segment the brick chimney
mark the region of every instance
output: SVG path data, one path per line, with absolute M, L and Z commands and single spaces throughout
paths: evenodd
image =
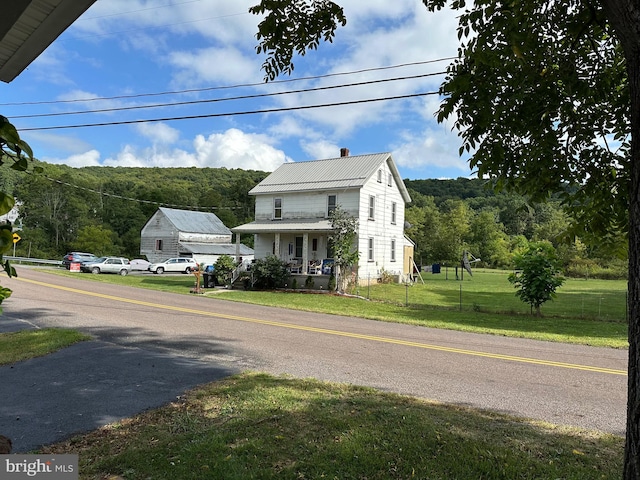
M 341 148 L 340 151 L 340 156 L 343 157 L 348 157 L 349 155 L 349 149 L 347 148 Z

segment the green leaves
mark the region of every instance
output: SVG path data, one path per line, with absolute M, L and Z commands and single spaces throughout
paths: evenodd
M 461 153 L 472 152 L 471 167 L 477 169 L 479 177 L 494 179 L 497 186 L 527 195 L 534 200 L 544 200 L 552 193 L 562 193 L 564 205 L 574 208 L 576 224 L 582 224 L 588 219 L 583 208 L 587 206 L 601 221 L 588 227 L 595 235 L 613 231 L 625 233 L 628 213 L 628 152 L 630 133 L 629 93 L 624 58 L 599 3 L 570 0 L 555 2 L 530 1 L 507 4 L 479 0 L 460 14 L 459 35 L 463 42 L 459 57 L 450 67 L 440 91 L 445 97 L 437 116 L 439 122 L 453 116 L 462 140 Z M 431 10 L 443 8 L 444 1 L 424 0 L 425 5 Z M 462 8 L 462 2 L 452 2 L 452 8 Z
M 267 58 L 262 66 L 265 73 L 265 81 L 273 80 L 282 73 L 290 74 L 294 71 L 293 54 L 304 55 L 309 49 L 317 49 L 321 40 L 332 42 L 337 27 L 346 25 L 346 19 L 342 7 L 329 0 L 262 0 L 260 4 L 250 8 L 249 12 L 259 16 L 269 12 L 264 19 L 258 26 L 256 37 L 259 43 L 255 50 L 257 54 L 267 54 Z
M 0 154 L 0 164 L 3 164 L 3 157 L 6 156 L 14 161 L 12 168 L 22 171 L 26 170 L 29 164 L 27 160 L 33 160 L 33 153 L 29 145 L 21 139 L 15 127 L 10 123 L 6 117 L 0 115 Z
M 516 272 L 509 275 L 508 279 L 517 289 L 516 295 L 524 302 L 529 304 L 536 309 L 536 313 L 540 316 L 540 308 L 542 304 L 555 297 L 555 290 L 564 283 L 564 279 L 559 274 L 561 270 L 559 262 L 552 245 L 542 242 L 529 244 L 529 248 L 514 258 Z
M 13 244 L 13 237 L 12 226 L 9 224 L 0 225 L 0 255 L 10 250 Z
M 14 198 L 13 197 L 2 192 L 0 192 L 0 215 L 3 215 L 7 213 L 12 209 L 15 204 Z

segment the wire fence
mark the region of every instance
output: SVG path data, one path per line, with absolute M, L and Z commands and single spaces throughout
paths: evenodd
M 515 288 L 507 280 L 508 272 L 489 272 L 484 274 L 478 273 L 472 277 L 468 276 L 464 280 L 432 277 L 419 277 L 415 283 L 392 283 L 382 284 L 371 278 L 359 281 L 357 285 L 350 285 L 349 293 L 374 301 L 391 303 L 416 308 L 445 308 L 462 312 L 479 312 L 521 315 L 531 315 L 536 313 L 530 305 L 523 302 L 517 297 Z M 602 321 L 619 322 L 627 322 L 627 299 L 626 282 L 620 281 L 569 279 L 557 291 L 556 297 L 541 305 L 542 316 L 590 319 Z

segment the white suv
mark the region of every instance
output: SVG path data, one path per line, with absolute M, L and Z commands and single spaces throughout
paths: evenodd
M 160 263 L 154 263 L 148 266 L 148 270 L 159 275 L 165 272 L 175 272 L 190 273 L 198 269 L 198 263 L 192 258 L 172 258 Z

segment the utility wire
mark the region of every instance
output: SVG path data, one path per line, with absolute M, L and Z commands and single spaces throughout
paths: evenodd
M 267 83 L 263 82 L 231 85 L 227 86 L 206 87 L 202 88 L 160 92 L 155 92 L 107 97 L 98 97 L 64 100 L 60 100 L 29 102 L 14 102 L 0 103 L 0 106 L 52 105 L 59 104 L 101 101 L 127 99 L 158 96 L 196 93 L 208 91 L 223 90 L 263 86 L 273 84 L 291 83 L 301 81 L 315 80 L 340 76 L 352 75 L 377 71 L 383 71 L 392 69 L 423 65 L 453 60 L 458 57 L 444 57 L 438 59 L 379 67 L 375 67 L 351 71 L 334 73 L 315 76 L 302 77 L 291 79 L 277 80 Z
M 72 115 L 114 112 L 126 111 L 143 109 L 180 106 L 241 100 L 262 98 L 293 94 L 307 93 L 334 89 L 376 84 L 404 80 L 408 80 L 433 76 L 441 75 L 447 72 L 437 72 L 433 73 L 423 74 L 418 75 L 366 81 L 348 84 L 334 85 L 304 89 L 278 92 L 248 95 L 232 97 L 164 103 L 159 104 L 141 105 L 90 110 L 36 114 L 11 116 L 12 119 L 52 117 Z
M 387 97 L 331 103 L 302 106 L 292 107 L 285 107 L 270 109 L 247 111 L 220 113 L 196 115 L 171 117 L 120 121 L 53 126 L 25 128 L 19 128 L 20 132 L 27 131 L 37 131 L 78 128 L 105 126 L 123 125 L 156 122 L 163 122 L 184 120 L 210 118 L 258 114 L 273 113 L 331 107 L 360 104 L 385 101 L 404 99 L 430 95 L 436 95 L 440 92 L 424 92 L 420 93 Z
M 139 199 L 112 194 L 73 184 L 49 177 L 45 176 L 46 179 L 52 182 L 65 186 L 97 194 L 104 197 L 108 197 L 118 199 L 140 203 L 156 205 L 182 209 L 199 210 L 233 210 L 237 209 L 241 210 L 246 207 L 240 206 L 223 206 L 219 207 L 209 206 L 198 207 L 194 206 L 177 205 L 160 202 Z

